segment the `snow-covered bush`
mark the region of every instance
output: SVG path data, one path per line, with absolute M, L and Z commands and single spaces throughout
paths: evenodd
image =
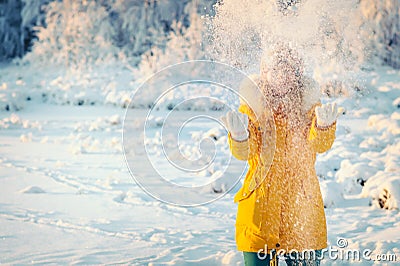
M 364 162 L 359 162 L 355 163 L 348 159 L 344 159 L 341 163 L 340 167 L 335 176 L 338 183 L 340 183 L 343 188 L 343 191 L 351 195 L 358 194 L 361 192 L 363 183 L 367 180 L 374 174 L 376 170 L 371 166 Z
M 39 28 L 37 33 L 38 41 L 34 43 L 32 50 L 23 60 L 34 64 L 47 65 L 63 65 L 67 67 L 78 68 L 87 68 L 93 65 L 101 64 L 107 61 L 114 60 L 117 55 L 117 51 L 111 42 L 112 27 L 108 19 L 108 11 L 102 6 L 93 1 L 76 0 L 65 0 L 61 2 L 56 1 L 49 3 L 46 7 L 46 13 L 45 26 Z
M 332 180 L 325 180 L 320 182 L 320 187 L 323 200 L 325 209 L 326 208 L 332 208 L 339 207 L 342 202 L 344 201 L 343 192 L 343 187 L 339 184 L 336 182 Z
M 376 206 L 385 209 L 399 209 L 400 203 L 400 177 L 394 173 L 389 173 L 380 171 L 366 183 L 362 194 L 364 197 L 368 197 L 372 198 L 372 203 Z

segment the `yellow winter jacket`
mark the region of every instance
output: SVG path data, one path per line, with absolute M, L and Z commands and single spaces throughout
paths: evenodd
M 232 154 L 239 160 L 248 160 L 249 167 L 243 185 L 234 198 L 238 205 L 236 224 L 236 241 L 238 250 L 250 252 L 255 252 L 267 248 L 268 252 L 272 249 L 278 250 L 283 249 L 287 251 L 291 250 L 300 252 L 306 249 L 324 249 L 327 245 L 326 223 L 323 203 L 318 180 L 315 170 L 316 153 L 322 153 L 330 149 L 335 138 L 336 123 L 327 128 L 321 128 L 316 125 L 315 106 L 308 112 L 309 124 L 304 128 L 295 132 L 288 127 L 286 118 L 274 114 L 274 118 L 276 131 L 275 138 L 276 145 L 271 144 L 266 148 L 271 150 L 260 155 L 261 131 L 266 130 L 266 126 L 252 120 L 254 116 L 250 108 L 242 103 L 238 111 L 249 115 L 249 138 L 243 142 L 236 141 L 229 136 L 229 143 Z M 270 168 L 262 163 L 273 160 Z M 260 158 L 265 157 L 271 156 L 271 158 Z

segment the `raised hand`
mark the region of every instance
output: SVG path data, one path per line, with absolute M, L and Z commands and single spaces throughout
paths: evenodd
M 317 125 L 321 127 L 327 127 L 333 124 L 336 120 L 339 115 L 338 106 L 337 108 L 336 102 L 332 104 L 328 103 L 323 105 L 315 107 L 315 111 L 317 120 Z
M 248 137 L 248 116 L 245 114 L 234 111 L 230 111 L 225 115 L 220 118 L 223 123 L 227 129 L 231 134 L 231 136 L 234 140 L 238 141 L 242 141 L 247 139 Z

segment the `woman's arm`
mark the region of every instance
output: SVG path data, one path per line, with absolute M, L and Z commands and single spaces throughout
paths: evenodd
M 309 136 L 309 140 L 311 143 L 314 149 L 317 153 L 322 153 L 328 151 L 331 147 L 335 139 L 336 123 L 336 122 L 328 126 L 324 127 L 318 125 L 316 116 L 314 115 L 312 119 L 312 121 Z
M 238 141 L 233 138 L 232 137 L 230 133 L 228 133 L 228 140 L 230 149 L 232 154 L 236 159 L 241 160 L 249 160 L 256 154 L 256 150 L 257 150 L 252 143 L 257 143 L 256 136 L 255 132 L 252 131 L 250 123 L 249 124 L 248 129 L 249 133 L 249 137 L 247 139 L 240 141 Z

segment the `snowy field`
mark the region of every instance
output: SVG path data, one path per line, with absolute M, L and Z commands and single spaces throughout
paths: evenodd
M 118 106 L 103 104 L 76 106 L 50 103 L 42 104 L 34 99 L 23 104 L 22 110 L 1 111 L 0 119 L 0 264 L 126 264 L 135 265 L 243 265 L 242 254 L 236 250 L 234 236 L 236 206 L 233 202 L 233 196 L 238 187 L 212 203 L 196 207 L 178 207 L 157 201 L 141 190 L 130 175 L 124 159 L 122 143 L 122 129 L 125 110 Z M 395 262 L 379 261 L 378 255 L 395 255 L 400 262 L 400 137 L 400 72 L 386 68 L 368 73 L 367 93 L 335 99 L 347 111 L 339 119 L 335 142 L 332 150 L 318 157 L 317 168 L 326 207 L 329 245 L 340 250 L 371 250 L 370 254 L 376 265 L 395 265 Z M 4 103 L 21 96 L 17 86 L 30 86 L 32 81 L 19 78 L 3 69 L 1 94 Z M 326 256 L 323 265 L 373 265 L 373 260 L 330 259 Z M 199 135 L 207 134 L 209 129 L 205 121 L 203 126 L 198 124 L 190 128 L 192 135 L 183 140 L 186 144 L 195 143 Z M 224 132 L 218 131 L 217 141 L 222 153 L 228 153 Z M 147 110 L 136 109 L 131 111 L 136 119 L 145 119 Z M 180 111 L 173 119 L 189 114 L 194 111 Z M 179 182 L 197 184 L 198 180 L 173 180 Z M 379 208 L 379 197 L 386 209 Z M 212 195 L 211 185 L 210 190 L 199 193 Z M 387 200 L 382 202 L 382 193 L 386 193 Z M 222 169 L 222 165 L 218 163 L 215 172 Z M 218 115 L 223 115 L 222 111 L 213 111 Z M 142 133 L 138 127 L 137 136 Z M 152 130 L 157 130 L 157 122 Z
M 227 134 L 216 119 L 225 113 L 210 95 L 219 84 L 233 89 L 243 77 L 204 65 L 176 73 L 167 73 L 164 85 L 170 85 L 188 75 L 199 78 L 204 70 L 211 75 L 229 77 L 230 85 L 217 82 L 197 90 L 178 90 L 165 94 L 161 85 L 153 82 L 137 101 L 131 101 L 132 91 L 151 75 L 172 64 L 206 58 L 225 63 L 248 74 L 257 73 L 267 64 L 273 48 L 285 43 L 294 45 L 304 59 L 306 73 L 315 79 L 327 96 L 321 102 L 337 102 L 344 111 L 337 124 L 336 140 L 331 150 L 318 156 L 316 166 L 323 196 L 328 226 L 329 253 L 325 253 L 324 265 L 398 265 L 400 257 L 400 71 L 389 67 L 400 69 L 399 0 L 343 0 L 329 1 L 307 0 L 229 0 L 148 1 L 126 0 L 79 1 L 73 0 L 0 0 L 0 264 L 64 264 L 191 265 L 243 265 L 243 255 L 236 250 L 234 234 L 237 207 L 233 202 L 243 164 L 231 157 L 227 142 Z M 159 201 L 143 191 L 130 174 L 140 173 L 153 192 L 161 186 L 150 167 L 157 168 L 168 183 L 192 189 L 189 195 L 160 187 L 166 196 L 185 202 L 202 200 L 213 202 L 195 207 L 180 207 Z M 169 111 L 178 105 L 180 109 L 168 117 L 169 129 L 182 129 L 175 139 L 164 139 L 160 130 Z M 162 95 L 159 111 L 147 118 L 148 108 Z M 239 101 L 218 91 L 216 98 L 234 105 Z M 195 102 L 187 101 L 190 94 L 202 95 L 206 100 Z M 178 172 L 179 167 L 202 169 L 209 161 L 208 167 L 196 172 Z M 131 104 L 129 119 L 125 120 L 126 107 Z M 123 135 L 130 138 L 129 145 L 124 145 Z M 165 159 L 164 152 L 170 152 L 170 161 Z M 147 121 L 146 131 L 138 125 Z M 145 158 L 151 158 L 151 166 Z

